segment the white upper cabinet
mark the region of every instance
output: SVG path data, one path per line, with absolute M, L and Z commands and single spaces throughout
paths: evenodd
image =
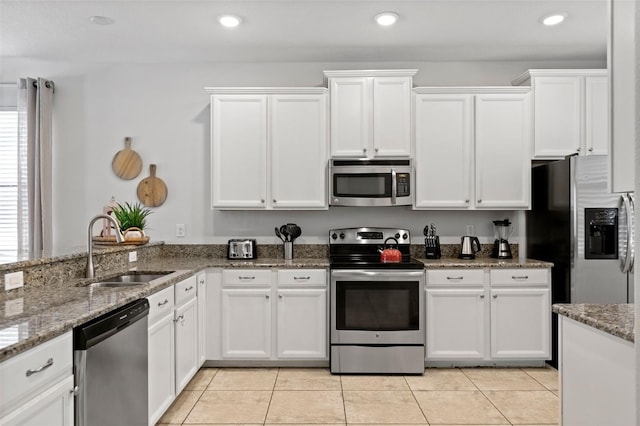
M 212 208 L 231 209 L 327 209 L 327 109 L 326 88 L 206 88 L 211 95 L 212 139 Z M 299 179 L 308 175 L 311 179 Z
M 607 70 L 539 70 L 526 71 L 514 81 L 513 85 L 531 85 L 533 92 L 534 147 L 532 155 L 534 159 L 559 159 L 571 154 L 590 155 L 606 155 L 608 151 L 607 147 L 609 143 Z
M 329 82 L 330 98 L 330 133 L 331 157 L 369 158 L 382 157 L 409 157 L 411 153 L 411 92 L 413 77 L 418 70 L 382 70 L 378 71 L 324 71 Z
M 471 87 L 450 88 L 435 88 L 426 87 L 415 89 L 416 130 L 415 134 L 416 194 L 415 209 L 526 209 L 530 207 L 530 151 L 531 137 L 529 89 L 508 87 L 475 88 Z
M 611 125 L 609 167 L 609 185 L 612 192 L 634 192 L 635 181 L 636 107 L 636 39 L 636 12 L 637 2 L 626 0 L 609 0 L 609 15 L 610 19 L 608 37 L 608 68 L 610 72 L 610 82 L 609 91 L 611 108 L 610 113 Z

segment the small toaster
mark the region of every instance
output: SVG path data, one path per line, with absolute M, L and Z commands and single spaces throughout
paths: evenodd
M 256 239 L 229 239 L 227 247 L 227 259 L 257 259 Z

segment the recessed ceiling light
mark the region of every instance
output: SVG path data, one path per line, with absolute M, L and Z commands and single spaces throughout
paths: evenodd
M 555 13 L 548 15 L 545 16 L 540 19 L 540 22 L 547 26 L 553 26 L 559 24 L 565 20 L 567 18 L 568 14 L 565 12 L 558 12 L 560 13 Z
M 102 16 L 91 16 L 89 19 L 93 24 L 107 26 L 105 25 L 110 25 L 114 24 L 114 20 L 108 17 Z
M 220 24 L 226 27 L 231 28 L 237 27 L 241 22 L 241 18 L 237 16 L 233 15 L 223 15 L 217 18 Z
M 384 12 L 380 13 L 375 16 L 375 20 L 379 25 L 384 26 L 388 26 L 392 25 L 399 19 L 399 15 L 397 13 L 393 12 Z

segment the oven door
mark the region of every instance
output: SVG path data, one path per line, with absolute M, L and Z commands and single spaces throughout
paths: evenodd
M 424 270 L 396 270 L 392 271 L 368 270 L 331 270 L 331 345 L 380 345 L 425 344 Z

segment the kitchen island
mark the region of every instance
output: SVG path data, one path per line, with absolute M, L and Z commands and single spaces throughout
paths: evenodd
M 553 312 L 559 315 L 559 364 L 561 399 L 561 412 L 562 424 L 566 426 L 579 426 L 613 424 L 619 426 L 636 425 L 635 355 L 634 344 L 634 304 L 558 304 L 553 306 Z

